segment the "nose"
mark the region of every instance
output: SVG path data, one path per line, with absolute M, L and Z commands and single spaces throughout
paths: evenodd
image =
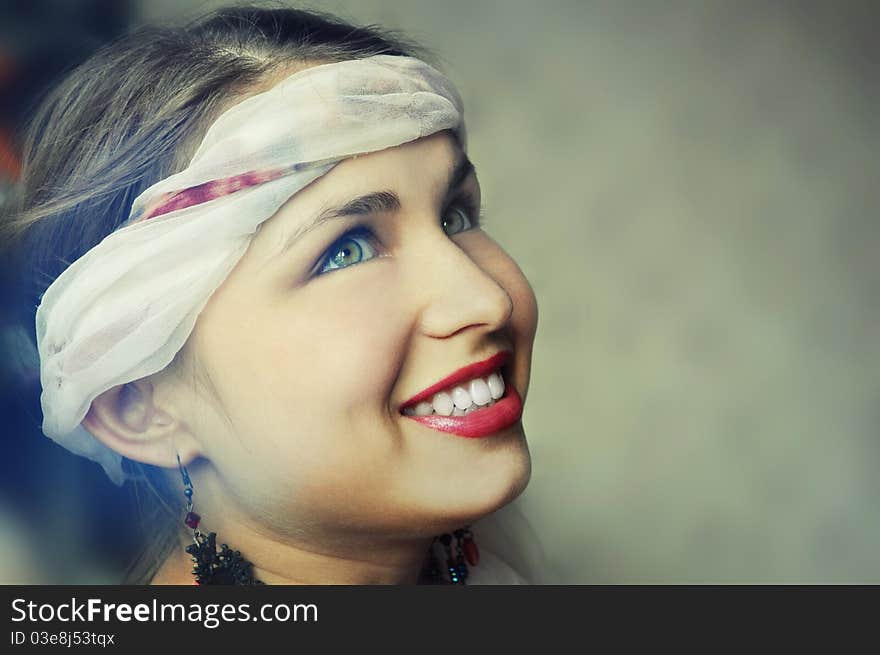
M 457 242 L 440 229 L 424 237 L 423 247 L 410 251 L 419 253 L 410 264 L 414 273 L 409 277 L 415 297 L 419 299 L 420 307 L 421 330 L 427 335 L 436 338 L 447 338 L 469 328 L 475 328 L 490 333 L 503 328 L 509 321 L 514 308 L 512 299 L 507 291 L 491 274 L 491 250 L 473 247 L 467 250 L 468 236 Z M 475 235 L 471 244 L 477 246 Z

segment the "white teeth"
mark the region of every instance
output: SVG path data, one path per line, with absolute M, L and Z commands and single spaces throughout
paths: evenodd
M 502 376 L 497 371 L 484 378 L 475 378 L 465 385 L 456 386 L 450 391 L 442 391 L 435 394 L 430 402 L 424 401 L 403 410 L 403 414 L 410 415 L 427 416 L 433 414 L 445 416 L 461 416 L 481 408 L 491 406 L 504 395 L 505 387 Z
M 420 416 L 425 416 L 433 414 L 433 407 L 432 403 L 426 401 L 422 401 L 415 406 L 414 410 L 414 414 Z
M 487 405 L 492 398 L 487 382 L 480 378 L 473 379 L 469 386 L 469 394 L 475 404 L 481 406 Z
M 473 403 L 471 396 L 462 386 L 455 386 L 452 391 L 452 398 L 456 407 L 463 410 L 471 406 Z
M 489 390 L 493 399 L 497 400 L 503 395 L 505 387 L 502 376 L 498 372 L 494 372 L 488 376 L 487 381 Z
M 452 398 L 447 392 L 439 392 L 433 396 L 432 403 L 433 409 L 438 415 L 448 416 L 453 413 L 454 405 Z

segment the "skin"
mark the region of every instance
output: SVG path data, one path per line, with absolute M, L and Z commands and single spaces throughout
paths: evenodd
M 125 457 L 166 468 L 183 494 L 175 459 L 179 453 L 193 480 L 195 506 L 205 531 L 214 531 L 253 563 L 255 576 L 269 584 L 415 584 L 432 537 L 478 520 L 514 500 L 527 486 L 532 466 L 522 421 L 487 438 L 469 439 L 429 429 L 398 413 L 401 403 L 461 367 L 511 348 L 510 378 L 525 402 L 538 317 L 535 294 L 519 267 L 487 233 L 460 221 L 456 211 L 441 206 L 446 180 L 460 147 L 450 133 L 442 132 L 413 142 L 346 160 L 291 198 L 255 235 L 248 250 L 202 311 L 178 364 L 149 377 L 110 390 L 95 399 L 83 425 Z M 277 254 L 288 234 L 324 209 L 374 191 L 394 191 L 402 200 L 399 212 L 334 220 L 310 233 L 284 255 Z M 376 237 L 357 238 L 364 252 L 359 263 L 313 277 L 314 264 L 348 229 L 359 223 L 369 225 Z M 191 561 L 182 546 L 191 542 L 191 533 L 181 530 L 181 548 L 166 561 L 153 583 L 192 584 Z M 478 178 L 472 173 L 459 188 L 481 200 Z

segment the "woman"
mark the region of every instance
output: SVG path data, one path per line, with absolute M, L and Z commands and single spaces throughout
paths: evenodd
M 477 520 L 489 517 L 521 494 L 530 479 L 530 458 L 521 420 L 538 314 L 534 294 L 519 268 L 480 227 L 480 187 L 465 151 L 460 98 L 419 49 L 374 28 L 358 28 L 314 11 L 225 9 L 187 28 L 140 30 L 105 48 L 73 73 L 50 95 L 33 121 L 25 147 L 20 210 L 10 225 L 37 277 L 52 286 L 35 289 L 45 433 L 63 445 L 100 463 L 116 482 L 129 478 L 156 491 L 157 526 L 129 583 L 182 584 L 201 583 L 335 584 L 522 583 L 528 580 L 485 547 L 479 559 Z M 232 548 L 218 554 L 212 533 Z

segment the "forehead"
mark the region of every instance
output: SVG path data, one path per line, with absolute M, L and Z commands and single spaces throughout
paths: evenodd
M 266 263 L 288 247 L 297 232 L 307 228 L 320 215 L 344 205 L 359 196 L 381 192 L 389 192 L 399 198 L 401 207 L 413 210 L 427 210 L 440 203 L 446 193 L 452 168 L 467 157 L 451 132 L 445 131 L 379 151 L 349 157 L 291 197 L 274 215 L 261 224 L 248 250 L 254 251 L 253 257 Z
M 428 202 L 436 195 L 443 192 L 450 169 L 463 154 L 457 140 L 449 132 L 445 131 L 436 134 L 380 151 L 353 156 L 342 161 L 327 173 L 310 184 L 288 200 L 273 217 L 267 220 L 265 230 L 271 223 L 280 221 L 289 222 L 291 215 L 310 215 L 361 194 L 385 190 L 394 191 L 404 204 L 408 202 Z

